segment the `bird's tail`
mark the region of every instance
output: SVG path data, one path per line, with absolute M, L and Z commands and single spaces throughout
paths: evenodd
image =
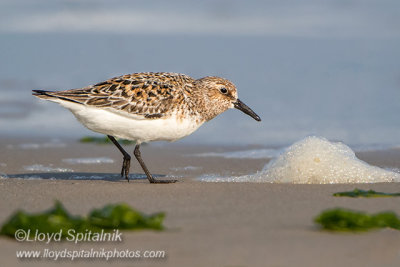
M 54 91 L 36 90 L 32 90 L 33 92 L 32 94 L 37 97 L 43 99 L 59 103 L 64 101 L 75 102 L 73 103 L 83 104 L 83 102 L 76 99 L 74 99 L 70 96 L 72 95 L 67 93 L 70 91 Z
M 31 90 L 34 92 L 31 94 L 39 98 L 44 99 L 48 99 L 56 97 L 57 96 L 55 96 L 51 94 L 55 92 L 50 91 L 40 90 Z

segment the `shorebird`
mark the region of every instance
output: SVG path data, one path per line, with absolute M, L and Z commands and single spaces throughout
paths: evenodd
M 196 80 L 184 74 L 160 72 L 156 73 L 137 73 L 120 76 L 92 85 L 83 88 L 61 91 L 55 91 L 33 90 L 33 95 L 43 99 L 55 102 L 70 110 L 80 122 L 90 130 L 107 135 L 123 155 L 123 161 L 121 175 L 129 181 L 129 173 L 131 156 L 124 150 L 115 137 L 136 141 L 136 145 L 133 153 L 144 171 L 150 183 L 170 183 L 177 181 L 156 179 L 152 176 L 141 157 L 140 143 L 160 140 L 169 141 L 174 141 L 189 135 L 199 128 L 203 123 L 212 119 L 230 108 L 235 108 L 240 110 L 253 118 L 257 121 L 261 121 L 260 117 L 239 99 L 235 85 L 227 79 L 212 76 L 201 78 Z

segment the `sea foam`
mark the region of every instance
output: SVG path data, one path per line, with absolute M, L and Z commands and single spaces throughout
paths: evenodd
M 23 166 L 24 170 L 29 171 L 33 171 L 50 172 L 74 172 L 74 170 L 66 168 L 61 168 L 49 166 L 45 166 L 40 164 L 33 164 L 35 165 Z
M 400 182 L 400 173 L 386 170 L 370 165 L 358 159 L 353 151 L 346 144 L 332 142 L 320 137 L 311 136 L 295 143 L 276 158 L 272 160 L 265 166 L 263 170 L 255 174 L 236 177 L 222 177 L 216 178 L 204 177 L 199 180 L 222 182 L 226 181 L 237 182 L 261 182 L 284 183 L 309 184 L 360 183 L 395 182 Z
M 110 158 L 106 157 L 99 157 L 95 158 L 71 158 L 63 159 L 62 161 L 67 163 L 70 164 L 97 164 L 110 163 L 114 163 L 114 160 Z

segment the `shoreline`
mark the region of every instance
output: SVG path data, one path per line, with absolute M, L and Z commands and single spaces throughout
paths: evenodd
M 118 243 L 108 242 L 98 243 L 88 242 L 76 244 L 69 242 L 54 242 L 48 245 L 38 242 L 19 242 L 6 237 L 0 237 L 0 256 L 5 266 L 53 266 L 55 261 L 50 259 L 30 260 L 18 260 L 15 253 L 19 250 L 109 249 L 126 250 L 165 250 L 167 257 L 163 259 L 113 259 L 109 262 L 99 259 L 58 260 L 56 264 L 69 265 L 78 261 L 80 266 L 109 266 L 110 262 L 115 265 L 160 266 L 335 266 L 400 266 L 400 231 L 386 229 L 362 233 L 335 233 L 320 231 L 313 220 L 321 211 L 336 207 L 340 207 L 373 213 L 390 210 L 400 215 L 400 198 L 355 199 L 331 196 L 336 192 L 352 190 L 356 188 L 386 192 L 400 192 L 400 183 L 350 184 L 295 184 L 211 182 L 201 182 L 194 179 L 205 173 L 215 173 L 221 175 L 243 175 L 257 172 L 264 167 L 268 159 L 205 157 L 187 156 L 199 153 L 236 151 L 238 148 L 171 145 L 166 146 L 150 145 L 142 147 L 142 155 L 151 172 L 169 177 L 178 176 L 178 183 L 165 185 L 149 184 L 146 178 L 128 182 L 118 176 L 123 158 L 113 145 L 98 145 L 67 142 L 63 145 L 48 145 L 36 147 L 32 145 L 22 148 L 17 145 L 22 141 L 11 142 L 3 139 L 0 148 L 7 153 L 0 154 L 0 171 L 11 175 L 28 175 L 40 173 L 48 179 L 18 179 L 10 178 L 0 179 L 0 194 L 3 199 L 0 203 L 0 222 L 4 221 L 19 208 L 29 212 L 44 211 L 53 206 L 54 200 L 60 200 L 71 214 L 83 215 L 106 204 L 124 202 L 146 214 L 166 212 L 165 226 L 167 230 L 161 232 L 145 231 L 123 232 L 123 241 Z M 377 166 L 400 168 L 400 150 L 394 150 L 356 153 L 359 158 Z M 27 171 L 22 167 L 40 164 L 47 167 L 73 169 L 75 172 L 43 172 Z M 101 158 L 104 162 L 97 164 L 78 164 L 64 159 Z M 104 175 L 110 179 L 70 179 L 69 175 Z M 144 176 L 137 162 L 132 160 L 131 173 L 140 176 Z
M 51 178 L 51 173 L 55 179 L 69 179 L 74 175 L 78 176 L 87 175 L 99 176 L 110 175 L 106 180 L 118 180 L 118 176 L 122 162 L 122 154 L 111 144 L 80 143 L 71 139 L 51 140 L 39 138 L 25 139 L 16 139 L 2 138 L 0 143 L 0 170 L 0 175 L 5 174 L 11 177 L 38 176 L 42 175 L 46 179 Z M 277 156 L 283 148 L 271 147 L 265 147 L 260 145 L 242 146 L 189 145 L 177 143 L 157 143 L 142 145 L 142 156 L 150 171 L 155 175 L 161 177 L 176 177 L 181 179 L 196 178 L 206 175 L 237 176 L 254 174 L 262 170 L 272 158 Z M 400 148 L 395 148 L 367 151 L 363 150 L 354 152 L 358 158 L 370 165 L 399 172 L 400 168 Z M 144 178 L 143 172 L 136 160 L 133 156 L 131 164 L 131 172 L 132 178 Z M 127 152 L 132 154 L 135 145 L 123 145 Z

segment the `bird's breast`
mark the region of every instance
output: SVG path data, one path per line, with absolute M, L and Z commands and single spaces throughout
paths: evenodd
M 204 122 L 198 115 L 182 115 L 178 113 L 173 113 L 168 116 L 159 118 L 149 118 L 130 116 L 126 116 L 120 113 L 117 113 L 110 110 L 71 103 L 63 103 L 75 116 L 80 122 L 90 130 L 104 134 L 126 139 L 133 140 L 140 142 L 146 142 L 163 140 L 168 141 L 174 141 L 189 135 L 199 128 Z

